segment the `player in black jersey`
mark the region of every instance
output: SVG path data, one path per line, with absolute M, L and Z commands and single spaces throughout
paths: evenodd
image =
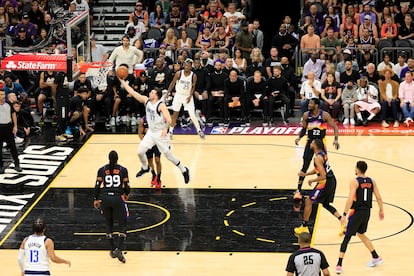
M 348 213 L 348 222 L 344 233 L 339 234 L 345 234 L 343 241 L 340 247 L 339 259 L 336 268 L 336 273 L 338 274 L 342 273 L 342 262 L 349 242 L 352 236 L 357 235 L 371 253 L 373 259 L 366 265 L 373 267 L 382 263 L 383 261 L 381 257 L 376 252 L 372 243 L 369 238 L 365 235 L 370 217 L 370 211 L 372 207 L 372 195 L 374 194 L 379 207 L 379 219 L 384 220 L 383 202 L 377 185 L 373 179 L 365 175 L 368 166 L 365 161 L 358 161 L 356 165 L 355 173 L 357 177 L 351 181 L 349 197 L 348 197 L 343 214 L 342 221 L 344 224 Z
M 148 164 L 151 169 L 152 176 L 151 185 L 151 186 L 155 186 L 156 191 L 157 190 L 161 189 L 161 173 L 162 167 L 161 160 L 160 158 L 161 154 L 156 144 L 153 147 L 146 152 L 146 155 L 148 160 Z M 141 140 L 143 139 L 145 134 L 146 134 L 148 127 L 148 123 L 146 119 L 146 116 L 145 116 L 139 120 L 138 127 L 138 134 Z
M 336 178 L 329 164 L 327 155 L 322 140 L 318 139 L 314 139 L 311 143 L 311 148 L 314 153 L 314 170 L 305 173 L 301 171 L 298 176 L 305 176 L 317 174 L 316 178 L 308 180 L 308 184 L 311 186 L 313 182 L 317 183 L 308 198 L 306 198 L 303 216 L 303 221 L 301 226 L 295 228 L 293 232 L 298 235 L 303 232 L 309 232 L 308 223 L 312 210 L 312 205 L 315 204 L 321 203 L 323 207 L 327 210 L 339 220 L 341 220 L 341 216 L 333 205 L 331 205 L 334 199 L 336 188 Z
M 127 169 L 117 163 L 118 159 L 118 155 L 116 151 L 111 151 L 109 154 L 109 164 L 105 165 L 98 170 L 96 182 L 94 190 L 94 207 L 97 209 L 101 209 L 106 221 L 106 236 L 110 243 L 111 249 L 110 254 L 112 258 L 118 258 L 121 262 L 125 263 L 125 258 L 122 252 L 126 238 L 126 232 L 128 211 L 126 201 L 130 192 L 129 178 Z M 113 235 L 114 221 L 117 221 L 119 226 L 119 237 L 118 246 L 115 246 Z
M 320 275 L 320 271 L 322 270 L 324 276 L 330 275 L 328 267 L 329 265 L 325 256 L 321 251 L 311 247 L 311 236 L 308 232 L 304 232 L 299 235 L 298 240 L 299 245 L 300 249 L 297 250 L 290 255 L 286 268 L 287 276 L 293 276 L 295 272 L 297 276 L 315 276 Z
M 295 141 L 295 144 L 298 145 L 301 138 L 307 133 L 308 139 L 304 150 L 303 159 L 303 165 L 300 172 L 306 173 L 309 167 L 312 160 L 313 154 L 314 154 L 310 146 L 312 141 L 315 139 L 320 139 L 323 143 L 326 150 L 326 131 L 328 123 L 334 130 L 334 136 L 335 136 L 333 144 L 336 149 L 339 149 L 338 136 L 338 128 L 336 124 L 333 120 L 329 113 L 319 109 L 320 104 L 320 100 L 317 98 L 312 98 L 309 102 L 308 107 L 309 111 L 304 113 L 302 119 L 302 129 L 299 136 Z M 295 200 L 294 209 L 296 211 L 300 211 L 302 200 L 302 195 L 301 193 L 304 176 L 299 176 L 299 178 L 296 192 L 294 194 L 294 202 Z

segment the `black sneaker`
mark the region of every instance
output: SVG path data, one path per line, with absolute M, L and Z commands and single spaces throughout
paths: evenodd
M 366 118 L 362 123 L 363 126 L 368 126 L 368 121 Z
M 126 261 L 126 260 L 122 252 L 122 251 L 117 248 L 114 251 L 114 252 L 116 255 L 116 256 L 120 262 L 125 263 Z
M 188 184 L 190 180 L 189 170 L 186 166 L 185 168 L 185 172 L 182 173 L 184 178 L 185 184 Z
M 116 258 L 117 256 L 117 254 L 115 250 L 111 250 L 110 252 L 110 256 L 113 258 Z
M 18 172 L 22 172 L 22 167 L 21 169 L 20 165 L 15 165 L 14 170 Z
M 146 172 L 147 174 L 150 170 L 149 166 L 147 169 L 145 169 L 141 168 L 141 170 L 137 172 L 136 177 L 138 178 L 145 174 Z

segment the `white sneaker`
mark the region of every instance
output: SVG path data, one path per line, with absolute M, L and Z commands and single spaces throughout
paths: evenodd
M 56 142 L 66 142 L 67 140 L 67 138 L 63 135 L 56 135 L 55 138 Z
M 343 122 L 343 125 L 348 125 L 349 123 L 349 119 L 347 118 L 345 118 Z
M 351 125 L 355 125 L 355 121 L 352 117 L 350 120 Z
M 409 127 L 410 123 L 413 122 L 411 118 L 409 117 L 408 117 L 404 120 L 404 124 L 408 127 Z
M 115 126 L 116 124 L 115 117 L 111 117 L 109 123 L 110 126 Z
M 16 144 L 20 144 L 24 142 L 24 139 L 20 137 L 16 136 L 15 137 L 14 139 Z
M 132 117 L 130 122 L 131 126 L 136 126 L 137 125 L 137 121 L 136 117 Z
M 389 127 L 389 125 L 384 119 L 381 124 L 383 128 L 384 126 L 385 128 Z
M 366 265 L 369 267 L 374 267 L 383 263 L 383 261 L 381 257 L 377 257 L 379 258 L 372 258 L 372 260 Z
M 399 126 L 399 121 L 396 120 L 394 123 L 393 127 L 396 128 L 400 127 Z
M 370 113 L 369 117 L 366 119 L 369 121 L 373 119 L 376 115 L 375 113 Z

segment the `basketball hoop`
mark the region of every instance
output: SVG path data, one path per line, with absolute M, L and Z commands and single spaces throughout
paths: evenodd
M 107 86 L 107 75 L 109 71 L 113 68 L 113 63 L 109 62 L 89 62 L 87 63 L 83 63 L 80 68 L 80 72 L 82 73 L 86 73 L 86 77 L 91 79 L 92 84 L 93 88 L 96 88 L 101 91 L 106 90 Z

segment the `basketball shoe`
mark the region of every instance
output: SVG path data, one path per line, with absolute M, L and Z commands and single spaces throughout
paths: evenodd
M 294 228 L 294 230 L 295 234 L 299 235 L 304 232 L 310 233 L 308 226 L 305 226 L 301 225 L 301 226 Z
M 205 139 L 205 135 L 203 131 L 201 129 L 198 131 L 198 135 L 199 135 L 201 139 Z
M 185 169 L 186 170 L 182 173 L 184 178 L 185 184 L 188 184 L 190 180 L 189 170 L 186 166 Z
M 145 174 L 146 172 L 147 174 L 150 170 L 149 166 L 147 169 L 145 169 L 141 168 L 140 171 L 137 172 L 136 177 L 138 178 Z
M 155 186 L 158 182 L 158 176 L 156 175 L 154 175 L 151 181 L 151 186 Z
M 120 262 L 125 263 L 126 261 L 126 260 L 122 252 L 122 251 L 117 248 L 113 251 L 116 256 Z
M 155 185 L 155 190 L 160 190 L 161 188 L 161 182 L 162 184 L 161 180 L 158 179 L 158 177 L 157 177 L 157 181 Z
M 366 265 L 369 267 L 374 267 L 383 263 L 383 261 L 381 257 L 377 257 L 379 258 L 372 258 L 372 260 Z
M 342 266 L 337 265 L 335 270 L 336 274 L 342 274 L 343 272 Z

